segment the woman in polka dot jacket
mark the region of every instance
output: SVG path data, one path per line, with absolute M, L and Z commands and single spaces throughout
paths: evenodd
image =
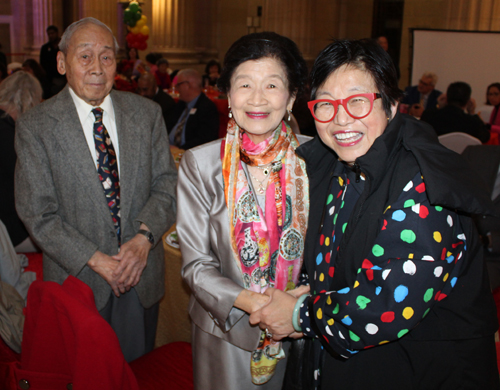
M 346 41 L 332 42 L 317 58 L 311 74 L 312 101 L 308 103 L 315 120 L 319 136 L 296 150 L 306 160 L 310 184 L 311 206 L 304 264 L 312 291 L 298 299 L 276 290 L 266 291 L 272 298 L 268 305 L 251 316 L 250 321 L 272 332 L 273 338 L 294 337 L 313 341 L 309 356 L 304 356 L 303 365 L 311 366 L 309 383 L 302 388 L 343 389 L 500 389 L 496 360 L 494 337 L 498 324 L 484 264 L 481 242 L 469 214 L 489 212 L 490 200 L 464 160 L 439 144 L 431 127 L 399 112 L 396 105 L 400 97 L 395 70 L 389 57 L 373 41 Z

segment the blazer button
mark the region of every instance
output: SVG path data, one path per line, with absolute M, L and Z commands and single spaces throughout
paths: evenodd
M 19 387 L 24 390 L 28 390 L 30 387 L 30 385 L 28 381 L 24 379 L 23 379 L 19 381 Z

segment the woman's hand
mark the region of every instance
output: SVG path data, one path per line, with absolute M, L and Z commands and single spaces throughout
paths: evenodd
M 287 293 L 298 299 L 301 296 L 310 292 L 310 285 L 302 285 L 292 290 L 287 291 Z
M 270 297 L 266 295 L 244 289 L 237 297 L 233 306 L 242 310 L 250 314 L 260 309 L 264 306 L 270 301 Z

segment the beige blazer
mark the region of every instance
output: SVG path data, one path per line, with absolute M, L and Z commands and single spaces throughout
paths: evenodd
M 183 260 L 182 276 L 191 288 L 192 294 L 189 305 L 189 312 L 193 322 L 201 329 L 234 345 L 247 351 L 254 351 L 258 345 L 260 334 L 259 326 L 249 326 L 249 314 L 232 306 L 243 288 L 243 281 L 241 272 L 233 256 L 230 246 L 228 212 L 224 196 L 221 157 L 221 139 L 187 151 L 182 158 L 179 171 L 179 178 L 177 194 L 179 206 L 177 221 L 177 228 Z M 310 137 L 298 135 L 299 143 L 306 142 Z

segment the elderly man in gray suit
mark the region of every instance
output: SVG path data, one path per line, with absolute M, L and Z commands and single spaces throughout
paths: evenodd
M 118 46 L 109 27 L 94 18 L 85 18 L 69 26 L 61 39 L 58 57 L 58 71 L 67 77 L 68 85 L 57 95 L 29 111 L 16 122 L 16 149 L 18 157 L 16 172 L 16 208 L 33 238 L 43 251 L 44 279 L 62 283 L 68 275 L 73 275 L 88 284 L 94 292 L 97 309 L 116 331 L 126 359 L 130 361 L 153 349 L 158 315 L 158 303 L 164 292 L 164 262 L 161 236 L 175 221 L 176 208 L 175 189 L 177 173 L 171 154 L 161 110 L 157 104 L 138 95 L 112 90 L 116 66 L 115 56 Z

